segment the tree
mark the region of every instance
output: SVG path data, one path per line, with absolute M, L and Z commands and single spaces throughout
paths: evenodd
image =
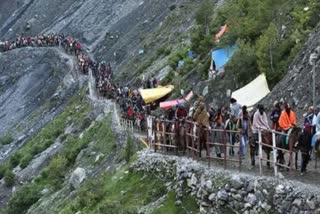
M 199 9 L 196 14 L 196 21 L 199 26 L 200 24 L 201 31 L 199 31 L 203 33 L 206 35 L 210 34 L 209 33 L 209 25 L 210 19 L 214 10 L 213 5 L 209 0 L 205 0 L 201 5 Z
M 260 73 L 266 73 L 268 78 L 268 73 L 274 73 L 276 72 L 275 67 L 275 57 L 275 53 L 280 42 L 278 28 L 274 25 L 276 24 L 271 23 L 263 35 L 261 35 L 257 42 L 257 53 L 256 51 L 257 58 L 257 62 Z
M 259 73 L 258 69 L 257 68 L 255 50 L 254 46 L 240 39 L 237 43 L 239 48 L 235 53 L 234 55 L 228 64 L 227 63 L 226 70 L 229 72 L 235 75 L 237 81 L 240 85 L 244 85 L 248 83 L 254 79 Z

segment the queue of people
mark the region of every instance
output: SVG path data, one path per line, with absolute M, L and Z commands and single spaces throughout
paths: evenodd
M 80 42 L 70 37 L 68 37 L 63 34 L 57 34 L 51 33 L 51 34 L 35 36 L 36 37 L 28 37 L 20 36 L 16 38 L 16 39 L 12 41 L 8 41 L 0 42 L 0 52 L 5 52 L 13 50 L 18 48 L 33 47 L 59 47 L 64 48 L 66 52 L 74 54 L 77 58 L 79 64 L 79 68 L 83 74 L 87 74 L 90 66 L 93 62 L 82 49 L 82 46 Z

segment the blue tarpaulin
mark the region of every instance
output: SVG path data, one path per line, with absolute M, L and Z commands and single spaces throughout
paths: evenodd
M 212 57 L 215 62 L 216 68 L 216 70 L 220 70 L 219 69 L 224 67 L 226 63 L 230 60 L 238 46 L 234 45 L 233 46 L 220 49 L 219 49 L 212 51 Z

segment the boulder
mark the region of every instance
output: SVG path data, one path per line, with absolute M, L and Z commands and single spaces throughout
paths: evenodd
M 217 194 L 213 193 L 211 194 L 210 195 L 208 199 L 211 201 L 214 201 L 216 197 L 216 195 Z
M 293 205 L 299 207 L 301 206 L 302 202 L 302 200 L 297 198 L 297 199 L 294 200 L 292 204 Z
M 241 189 L 244 185 L 244 184 L 240 178 L 239 176 L 233 176 L 230 181 L 230 183 L 231 187 L 235 188 L 237 190 Z
M 314 210 L 315 208 L 315 202 L 313 200 L 309 200 L 309 198 L 306 202 L 310 209 Z
M 276 188 L 276 194 L 284 194 L 285 193 L 284 189 L 286 188 L 282 185 L 278 185 Z
M 87 177 L 85 169 L 79 167 L 75 169 L 71 175 L 70 179 L 69 180 L 69 184 L 72 188 L 77 189 L 79 188 L 84 180 L 86 180 Z
M 255 181 L 254 180 L 250 180 L 248 183 L 247 188 L 246 186 L 246 191 L 250 193 L 254 191 L 255 185 Z
M 178 199 L 175 203 L 176 206 L 181 206 L 182 204 L 183 203 L 179 200 Z
M 257 198 L 254 194 L 250 193 L 249 193 L 246 200 L 247 200 L 247 202 L 253 206 L 255 206 L 257 203 Z
M 219 200 L 227 202 L 229 197 L 228 193 L 224 190 L 220 190 L 217 195 L 217 197 Z

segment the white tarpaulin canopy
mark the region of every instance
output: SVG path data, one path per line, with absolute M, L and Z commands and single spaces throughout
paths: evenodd
M 245 86 L 232 93 L 232 98 L 236 99 L 238 103 L 242 105 L 246 105 L 247 107 L 251 107 L 258 103 L 263 98 L 270 93 L 270 92 L 266 78 L 265 74 L 261 74 L 254 80 Z

